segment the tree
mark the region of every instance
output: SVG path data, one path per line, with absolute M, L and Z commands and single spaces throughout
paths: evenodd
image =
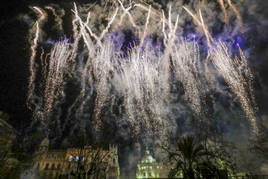
M 168 157 L 170 162 L 173 167 L 169 173 L 169 177 L 174 177 L 180 173 L 178 172 L 182 172 L 184 178 L 191 179 L 202 176 L 204 178 L 214 178 L 217 176 L 221 176 L 225 175 L 227 178 L 227 167 L 232 166 L 228 160 L 225 159 L 226 155 L 223 150 L 211 145 L 206 142 L 197 142 L 193 136 L 186 136 L 188 137 L 183 137 L 173 142 L 167 147 L 162 148 L 168 153 Z
M 180 171 L 182 171 L 184 177 L 187 178 L 191 179 L 195 178 L 195 171 L 194 171 L 197 167 L 202 157 L 208 154 L 202 144 L 196 144 L 194 140 L 194 137 L 190 136 L 186 137 L 184 137 L 175 143 L 175 144 L 174 148 L 163 148 L 168 152 L 169 156 L 169 160 L 174 161 L 175 163 L 175 168 L 172 169 L 169 175 L 169 177 L 174 177 Z
M 71 168 L 69 174 L 74 178 L 80 178 L 78 179 L 86 178 L 90 179 L 92 178 L 96 179 L 101 178 L 105 178 L 105 175 L 109 168 L 109 166 L 108 162 L 111 152 L 110 150 L 107 150 L 107 147 L 101 144 L 96 143 L 93 145 L 87 146 L 88 142 L 88 138 L 84 136 L 79 136 L 77 137 L 73 137 L 72 136 L 71 141 L 80 147 L 70 156 L 72 156 L 69 160 L 69 162 L 75 162 L 74 167 Z

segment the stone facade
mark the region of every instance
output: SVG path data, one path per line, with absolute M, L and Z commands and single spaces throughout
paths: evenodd
M 137 165 L 136 177 L 137 179 L 146 178 L 166 178 L 168 177 L 169 167 L 166 166 L 161 163 L 156 162 L 156 161 L 151 155 L 149 150 L 146 150 L 146 151 L 145 155 Z
M 108 150 L 98 148 L 94 148 L 91 146 L 86 146 L 82 148 L 69 148 L 65 150 L 49 150 L 49 139 L 44 139 L 41 143 L 38 151 L 36 152 L 34 157 L 35 165 L 41 178 L 72 178 L 73 174 L 77 174 L 81 170 L 79 166 L 83 166 L 83 177 L 89 179 L 93 172 L 97 171 L 94 165 L 96 163 L 99 172 L 97 178 L 110 179 L 119 179 L 120 175 L 118 160 L 118 156 L 117 147 L 113 146 L 109 146 Z M 95 174 L 93 178 L 96 178 Z

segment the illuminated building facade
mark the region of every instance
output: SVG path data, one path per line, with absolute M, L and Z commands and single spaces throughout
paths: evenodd
M 137 179 L 146 178 L 166 178 L 168 177 L 169 167 L 163 165 L 163 164 L 156 162 L 156 160 L 151 155 L 149 150 L 146 150 L 145 155 L 137 165 L 136 177 Z
M 89 173 L 92 168 L 92 164 L 93 162 L 97 163 L 100 172 L 102 172 L 97 175 L 101 178 L 112 179 L 119 179 L 120 175 L 118 160 L 118 156 L 117 147 L 113 146 L 109 146 L 108 150 L 92 148 L 91 146 L 86 146 L 81 149 L 77 148 L 69 148 L 65 150 L 49 150 L 49 141 L 46 137 L 41 143 L 39 149 L 35 154 L 34 159 L 35 157 L 35 165 L 38 171 L 40 178 L 48 179 L 59 178 L 65 178 L 72 179 L 72 172 L 77 172 L 77 168 L 78 162 L 83 163 L 84 176 L 88 176 Z

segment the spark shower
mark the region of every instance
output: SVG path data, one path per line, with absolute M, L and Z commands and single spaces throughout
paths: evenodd
M 142 129 L 146 129 L 147 133 L 159 136 L 164 136 L 166 132 L 174 130 L 176 124 L 175 119 L 167 116 L 173 116 L 169 106 L 174 106 L 174 92 L 172 84 L 179 81 L 183 90 L 174 91 L 181 94 L 186 104 L 190 107 L 194 114 L 202 119 L 208 108 L 203 97 L 211 90 L 219 88 L 220 78 L 224 79 L 232 93 L 236 95 L 245 114 L 251 125 L 252 133 L 257 134 L 258 130 L 256 122 L 256 105 L 255 105 L 252 85 L 254 77 L 247 63 L 246 57 L 238 44 L 234 47 L 220 40 L 214 39 L 205 23 L 201 9 L 196 13 L 186 7 L 181 7 L 186 14 L 203 30 L 203 34 L 206 40 L 206 48 L 202 48 L 195 38 L 189 39 L 178 35 L 178 23 L 181 15 L 173 16 L 172 7 L 169 7 L 168 13 L 155 9 L 148 5 L 133 3 L 127 6 L 119 0 L 114 5 L 114 11 L 108 20 L 105 28 L 100 32 L 96 32 L 89 24 L 93 12 L 89 12 L 86 18 L 82 17 L 76 4 L 73 5 L 73 17 L 72 26 L 73 35 L 71 39 L 64 38 L 54 43 L 50 52 L 46 53 L 44 49 L 38 48 L 42 25 L 47 17 L 47 11 L 51 11 L 62 29 L 62 22 L 53 8 L 49 6 L 44 9 L 37 7 L 32 8 L 38 14 L 38 18 L 30 32 L 33 36 L 31 49 L 28 103 L 32 108 L 37 120 L 41 120 L 44 126 L 56 117 L 51 117 L 59 102 L 69 98 L 66 95 L 67 81 L 71 79 L 79 82 L 78 93 L 73 103 L 69 107 L 66 117 L 70 118 L 73 113 L 78 116 L 90 107 L 93 113 L 92 122 L 97 132 L 102 129 L 101 117 L 104 110 L 110 110 L 111 115 L 115 113 L 112 106 L 117 106 L 118 100 L 122 104 L 116 115 L 117 121 L 127 121 L 136 136 L 142 135 Z M 117 32 L 124 22 L 130 23 L 132 31 L 135 35 L 136 41 L 127 43 L 127 47 L 122 50 L 123 43 L 117 37 Z M 134 18 L 132 12 L 138 9 L 146 11 L 146 20 L 141 24 Z M 226 1 L 235 13 L 241 29 L 244 28 L 239 12 L 230 0 Z M 229 24 L 228 14 L 225 9 L 223 0 L 218 1 L 224 14 L 225 24 Z M 152 44 L 150 37 L 154 32 L 162 41 L 157 44 Z M 232 48 L 236 48 L 239 53 L 232 55 Z M 39 99 L 38 103 L 34 103 L 35 98 Z M 88 102 L 93 99 L 93 103 Z

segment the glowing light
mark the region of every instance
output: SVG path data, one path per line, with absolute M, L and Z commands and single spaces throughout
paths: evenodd
M 74 18 L 72 22 L 73 27 L 74 39 L 73 43 L 67 39 L 63 39 L 59 42 L 54 44 L 49 56 L 49 62 L 47 62 L 48 54 L 44 60 L 44 52 L 41 56 L 41 62 L 44 70 L 43 75 L 46 80 L 44 95 L 44 110 L 48 115 L 52 112 L 55 101 L 64 95 L 64 86 L 66 73 L 76 76 L 81 83 L 81 91 L 74 103 L 81 103 L 82 108 L 87 104 L 86 102 L 91 96 L 94 90 L 94 98 L 93 123 L 96 129 L 101 129 L 102 125 L 100 120 L 104 107 L 111 101 L 118 96 L 122 98 L 124 117 L 130 124 L 136 135 L 140 135 L 145 127 L 149 132 L 154 132 L 161 135 L 167 131 L 162 129 L 168 129 L 176 126 L 175 121 L 167 118 L 170 112 L 169 105 L 172 105 L 172 99 L 171 88 L 173 81 L 178 81 L 182 84 L 183 90 L 183 99 L 192 109 L 198 116 L 202 116 L 205 108 L 203 98 L 204 93 L 207 89 L 215 87 L 216 75 L 222 75 L 232 90 L 238 97 L 252 125 L 254 131 L 257 131 L 256 120 L 254 116 L 254 110 L 251 103 L 254 103 L 252 88 L 250 85 L 246 86 L 248 80 L 252 80 L 253 76 L 247 65 L 245 57 L 239 47 L 240 57 L 232 58 L 228 51 L 228 46 L 224 43 L 213 39 L 204 21 L 201 10 L 196 15 L 184 6 L 184 9 L 203 30 L 205 36 L 209 47 L 208 55 L 204 61 L 201 60 L 199 45 L 195 42 L 196 35 L 192 33 L 190 37 L 195 40 L 180 39 L 177 35 L 179 16 L 173 21 L 171 5 L 169 9 L 167 18 L 162 10 L 162 16 L 160 20 L 163 39 L 164 49 L 156 54 L 150 42 L 146 36 L 149 30 L 151 15 L 156 14 L 152 7 L 144 8 L 144 6 L 132 6 L 125 8 L 120 0 L 118 0 L 120 7 L 116 8 L 107 25 L 101 33 L 94 32 L 88 23 L 90 19 L 90 13 L 88 13 L 85 23 L 80 16 L 76 5 L 74 2 Z M 120 19 L 119 24 L 126 14 L 133 27 L 139 30 L 130 11 L 132 7 L 147 9 L 148 12 L 145 24 L 142 28 L 144 33 L 135 34 L 141 43 L 137 45 L 130 43 L 131 48 L 128 49 L 125 56 L 120 52 L 112 42 L 118 38 L 114 35 L 108 34 L 114 22 L 118 22 L 116 18 Z M 32 89 L 35 71 L 34 62 L 39 34 L 39 20 L 36 23 L 36 30 L 34 42 L 31 48 L 32 54 L 30 61 L 30 68 L 31 72 L 30 83 L 30 89 Z M 76 59 L 79 52 L 78 45 L 81 38 L 85 46 L 84 52 L 87 58 L 82 64 L 78 65 Z M 212 63 L 216 69 L 217 74 L 214 74 L 209 67 Z M 39 19 L 44 19 L 44 13 L 38 8 L 35 9 L 42 15 Z M 251 94 L 251 98 L 247 93 L 246 88 L 250 88 Z M 118 42 L 120 48 L 125 44 Z M 119 14 L 120 10 L 123 10 L 123 14 Z M 110 93 L 115 90 L 115 94 Z M 222 0 L 218 1 L 223 4 Z
M 34 31 L 35 29 L 34 39 L 31 46 L 31 54 L 32 52 L 30 59 L 30 66 L 29 64 L 30 70 L 30 75 L 28 89 L 29 87 L 28 97 L 28 101 L 30 100 L 33 94 L 34 87 L 35 73 L 35 66 L 34 68 L 35 63 L 36 51 L 38 41 L 40 32 L 40 27 L 39 27 L 41 22 L 46 18 L 46 14 L 40 9 L 42 8 L 37 7 L 33 7 L 33 9 L 37 11 L 41 16 L 38 19 L 33 27 L 32 31 Z
M 253 132 L 257 134 L 258 130 L 255 117 L 254 115 L 254 111 L 251 104 L 246 88 L 252 88 L 252 86 L 245 86 L 247 79 L 247 78 L 251 78 L 251 76 L 245 76 L 243 74 L 244 71 L 249 71 L 248 75 L 250 74 L 250 71 L 247 65 L 245 57 L 241 53 L 241 58 L 235 57 L 237 58 L 233 59 L 229 55 L 227 46 L 224 43 L 220 42 L 216 44 L 218 45 L 217 46 L 211 53 L 212 57 L 213 55 L 212 61 L 215 66 L 219 72 L 224 78 L 229 85 L 233 92 L 237 95 L 239 99 L 241 104 L 245 111 L 249 120 L 250 120 L 253 130 Z

